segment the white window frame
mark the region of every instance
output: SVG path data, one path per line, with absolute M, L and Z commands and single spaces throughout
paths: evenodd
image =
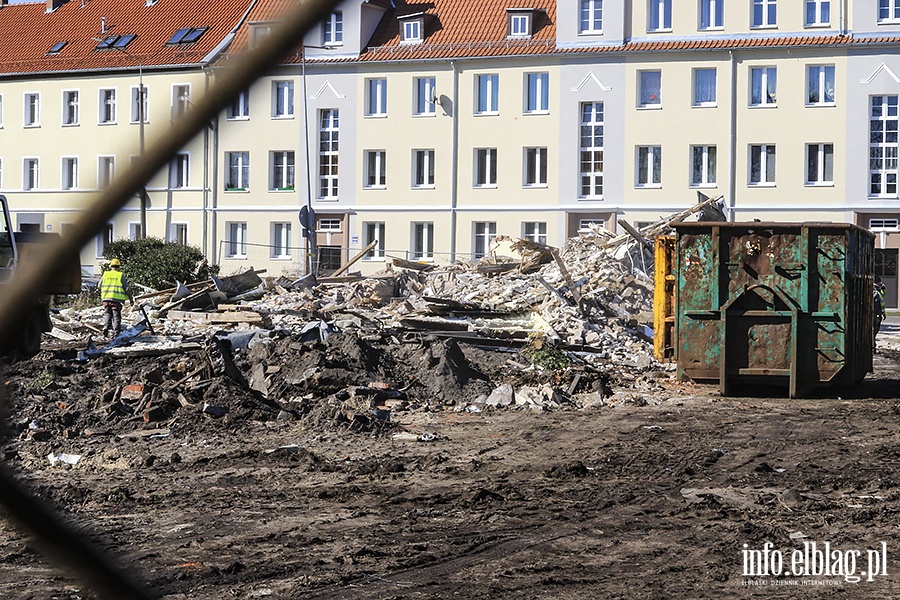
M 692 107 L 713 107 L 717 106 L 717 68 L 694 68 L 692 71 L 693 95 L 692 102 Z M 709 74 L 712 73 L 714 79 L 713 94 L 713 99 L 701 98 L 700 78 Z
M 702 31 L 721 30 L 724 28 L 724 0 L 700 0 L 698 24 L 698 30 Z
M 417 44 L 423 42 L 423 35 L 424 23 L 422 18 L 412 18 L 401 21 L 401 44 Z
M 651 145 L 649 146 L 637 146 L 636 151 L 635 174 L 635 188 L 660 188 L 662 185 L 661 178 L 662 168 L 661 145 Z
M 290 119 L 294 117 L 294 84 L 293 80 L 274 80 L 272 83 L 272 119 Z
M 368 150 L 364 151 L 364 166 L 365 170 L 363 187 L 367 189 L 386 189 L 386 151 L 382 149 L 379 150 Z
M 497 236 L 497 222 L 473 222 L 473 232 L 472 259 L 479 259 L 488 255 L 490 250 L 491 245 Z
M 578 234 L 586 233 L 590 233 L 591 231 L 590 225 L 595 225 L 599 227 L 604 228 L 606 219 L 579 219 L 579 227 L 577 231 Z
M 869 167 L 869 197 L 898 198 L 898 137 L 898 128 L 900 128 L 900 116 L 898 112 L 899 96 L 895 95 L 876 95 L 870 97 Z M 874 131 L 877 123 L 878 130 Z
M 526 100 L 524 110 L 525 114 L 549 114 L 549 72 L 531 72 L 524 75 L 525 95 Z
M 868 229 L 873 232 L 896 232 L 900 231 L 900 219 L 894 218 L 873 218 L 869 220 Z
M 189 241 L 189 224 L 186 222 L 171 222 L 169 230 L 169 241 L 175 243 L 182 245 L 187 246 Z
M 80 95 L 79 90 L 64 90 L 62 93 L 62 126 L 67 127 L 76 126 L 80 124 Z
M 284 150 L 270 152 L 270 176 L 269 191 L 291 192 L 296 189 L 296 156 L 294 151 Z
M 650 69 L 648 70 L 642 70 L 638 71 L 638 108 L 644 108 L 657 109 L 661 108 L 661 70 L 657 69 Z M 651 78 L 656 75 L 656 94 L 652 94 L 652 87 L 654 83 Z
M 749 107 L 773 107 L 777 105 L 777 70 L 775 66 L 759 66 L 750 68 L 750 90 Z M 756 97 L 757 83 L 759 87 L 758 99 Z
M 61 160 L 60 185 L 62 190 L 74 190 L 79 188 L 79 172 L 78 157 L 68 156 L 63 156 Z
M 340 233 L 342 230 L 342 219 L 331 217 L 318 218 L 316 225 L 316 231 L 319 232 Z
M 670 32 L 672 29 L 672 0 L 648 0 L 648 17 L 647 32 Z
M 474 178 L 473 187 L 478 188 L 497 188 L 497 148 L 476 148 L 474 160 Z
M 322 38 L 324 46 L 339 46 L 343 45 L 343 28 L 342 11 L 334 11 L 323 21 Z
M 527 147 L 523 149 L 523 187 L 528 188 L 544 188 L 548 187 L 548 158 L 547 147 Z
M 23 119 L 24 127 L 40 127 L 41 115 L 40 96 L 40 92 L 26 92 L 23 97 L 24 101 Z
M 250 91 L 245 89 L 240 92 L 229 105 L 226 111 L 226 120 L 249 120 L 249 107 Z
M 141 239 L 142 235 L 141 228 L 141 223 L 137 222 L 129 221 L 128 225 L 129 229 L 128 240 L 136 240 Z
M 324 200 L 337 200 L 339 191 L 339 128 L 340 120 L 339 109 L 321 109 L 319 115 L 319 163 L 318 167 L 319 177 L 319 192 L 318 197 Z
M 186 83 L 184 84 L 172 84 L 172 119 L 178 119 L 187 111 L 191 103 L 191 85 Z
M 382 77 L 380 78 L 368 78 L 365 80 L 366 84 L 365 96 L 366 104 L 366 110 L 365 117 L 371 117 L 382 118 L 387 116 L 388 107 L 387 88 L 387 79 Z
M 758 29 L 773 28 L 777 27 L 777 0 L 752 0 L 751 7 L 751 29 Z
M 508 37 L 514 39 L 530 38 L 532 29 L 531 26 L 532 14 L 529 12 L 518 12 L 508 14 Z
M 225 191 L 245 191 L 249 190 L 250 163 L 249 158 L 249 151 L 228 151 L 225 157 L 226 168 Z
M 130 87 L 130 123 L 135 124 L 140 123 L 142 116 L 144 125 L 149 123 L 149 91 L 147 85 L 139 85 Z M 143 98 L 141 98 L 141 91 L 143 88 Z M 143 106 L 140 105 L 142 101 Z
M 806 106 L 834 106 L 836 97 L 835 66 L 827 64 L 821 65 L 807 65 L 807 91 Z M 831 91 L 831 100 L 827 99 L 829 90 Z M 812 98 L 815 94 L 816 99 Z M 832 86 L 829 88 L 829 82 Z
M 819 186 L 832 187 L 834 184 L 834 143 L 810 143 L 805 145 L 806 153 L 806 165 L 805 186 Z
M 22 187 L 23 191 L 31 191 L 39 189 L 40 183 L 40 160 L 36 157 L 23 157 L 23 183 Z
M 98 124 L 103 125 L 115 125 L 117 122 L 117 88 L 101 88 L 98 92 Z
M 830 26 L 831 18 L 831 0 L 805 0 L 804 27 L 825 27 Z
M 411 256 L 413 260 L 420 261 L 429 262 L 434 260 L 434 222 L 413 222 L 411 225 Z
M 586 34 L 593 35 L 602 34 L 602 0 L 580 0 L 579 9 L 579 34 Z
M 604 102 L 585 102 L 580 105 L 581 125 L 579 166 L 580 188 L 579 198 L 590 200 L 602 200 L 604 185 L 604 165 L 605 161 L 604 148 Z
M 751 144 L 748 150 L 748 186 L 753 187 L 773 187 L 776 182 L 776 156 L 774 144 Z M 759 161 L 758 168 L 758 180 L 754 180 L 754 166 L 757 156 Z
M 475 74 L 475 115 L 495 115 L 499 114 L 499 75 L 495 73 Z
M 98 156 L 97 165 L 97 186 L 100 190 L 110 186 L 115 176 L 115 156 L 111 155 L 102 155 Z
M 709 188 L 716 187 L 717 173 L 717 147 L 714 145 L 693 145 L 691 148 L 691 175 L 690 186 L 696 188 Z
M 95 258 L 103 258 L 106 247 L 114 241 L 114 223 L 106 223 L 95 238 Z
M 900 22 L 900 0 L 879 0 L 877 20 L 879 24 L 884 23 L 895 23 Z
M 4 117 L 3 119 L 4 111 L 3 109 L 4 105 L 4 97 L 2 93 L 0 93 L 0 129 L 4 128 L 3 127 Z
M 435 186 L 435 167 L 434 163 L 435 153 L 435 149 L 414 149 L 412 157 L 412 188 L 417 189 L 433 189 Z
M 288 260 L 292 259 L 291 242 L 292 227 L 290 222 L 271 222 L 270 227 L 270 258 L 277 260 Z
M 226 222 L 226 230 L 228 233 L 228 237 L 225 242 L 225 257 L 229 259 L 247 259 L 247 222 L 236 222 Z
M 435 88 L 436 78 L 432 76 L 414 78 L 414 116 L 435 116 L 436 112 L 435 93 Z
M 189 187 L 190 181 L 190 153 L 180 152 L 171 159 L 169 169 L 169 189 L 184 189 Z
M 369 246 L 373 241 L 377 241 L 377 245 L 366 253 L 363 260 L 383 260 L 385 256 L 386 226 L 385 222 L 366 222 L 363 224 L 364 238 L 364 246 Z
M 522 222 L 522 238 L 540 244 L 547 244 L 547 222 Z

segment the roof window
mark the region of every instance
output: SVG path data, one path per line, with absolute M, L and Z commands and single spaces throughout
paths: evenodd
M 62 41 L 55 44 L 48 50 L 47 54 L 52 55 L 59 54 L 63 47 L 67 45 L 68 41 Z
M 529 38 L 533 35 L 534 8 L 506 8 L 507 14 L 508 33 L 507 38 Z
M 113 35 L 107 36 L 100 41 L 95 48 L 98 50 L 115 49 L 124 50 L 129 43 L 137 37 L 133 34 L 121 35 L 123 36 Z
M 194 28 L 182 28 L 175 32 L 172 36 L 166 43 L 166 45 L 181 45 L 190 44 L 196 42 L 208 28 L 206 27 L 196 27 Z

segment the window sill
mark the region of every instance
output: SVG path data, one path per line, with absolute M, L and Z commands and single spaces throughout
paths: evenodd
M 141 125 L 141 122 L 136 120 L 130 120 L 129 123 L 131 125 Z M 144 125 L 148 125 L 150 123 L 149 120 L 145 120 L 143 123 Z
M 692 104 L 692 108 L 717 108 L 717 103 L 700 103 L 698 104 Z
M 288 114 L 286 115 L 272 115 L 271 119 L 276 120 L 293 120 L 294 116 L 293 114 Z
M 415 118 L 426 118 L 437 117 L 436 112 L 432 112 L 430 113 L 414 113 L 412 116 Z
M 249 192 L 249 188 L 226 188 L 225 191 L 228 192 L 245 192 L 243 193 Z
M 364 191 L 365 190 L 385 190 L 387 189 L 386 185 L 380 185 L 376 186 L 363 186 Z
M 662 108 L 661 102 L 656 104 L 639 104 L 636 108 L 639 110 L 661 110 Z
M 117 121 L 106 121 L 102 122 L 98 122 L 98 126 L 113 126 L 117 125 Z
M 525 111 L 523 112 L 523 116 L 539 115 L 549 115 L 551 111 L 547 110 L 536 110 L 532 111 Z
M 603 35 L 603 30 L 582 30 L 578 32 L 579 37 L 580 36 L 596 36 Z
M 548 184 L 544 183 L 537 183 L 533 184 L 527 184 L 523 185 L 523 189 L 547 189 L 549 188 Z
M 724 26 L 712 26 L 708 27 L 700 27 L 698 28 L 698 32 L 708 32 L 723 31 L 725 30 Z
M 635 189 L 641 190 L 648 189 L 662 189 L 661 183 L 654 183 L 650 184 L 639 184 L 635 185 Z
M 478 117 L 483 117 L 498 116 L 500 115 L 499 111 L 495 111 L 493 112 L 479 112 L 473 113 L 473 116 Z
M 63 123 L 62 126 L 64 128 L 80 127 L 80 123 Z
M 750 109 L 772 109 L 777 108 L 777 103 L 762 103 L 760 104 L 749 104 L 748 107 Z
M 692 189 L 717 189 L 717 184 L 713 183 L 692 183 L 688 186 Z
M 321 202 L 335 202 L 339 201 L 339 197 L 318 197 L 314 200 Z
M 824 102 L 820 103 L 808 103 L 804 106 L 807 108 L 820 108 L 835 107 L 837 103 L 833 102 Z
M 244 255 L 226 255 L 225 259 L 232 260 L 246 260 L 248 256 Z
M 578 198 L 578 201 L 603 201 L 605 197 L 601 196 L 582 196 Z
M 806 182 L 804 187 L 813 188 L 834 188 L 834 181 L 827 181 L 825 182 Z
M 473 186 L 473 189 L 496 189 L 499 187 L 495 184 L 477 184 Z
M 26 124 L 22 126 L 26 129 L 39 128 L 40 128 L 40 124 L 36 123 L 34 124 Z
M 777 29 L 777 24 L 772 24 L 752 25 L 751 23 L 750 29 L 753 30 L 772 30 Z
M 416 190 L 432 190 L 436 189 L 436 187 L 433 183 L 429 185 L 415 185 L 411 186 L 411 189 Z
M 806 24 L 805 23 L 804 28 L 809 29 L 823 29 L 830 28 L 832 24 L 828 23 L 812 23 L 810 24 Z
M 747 184 L 748 188 L 775 188 L 776 184 L 773 182 L 766 182 L 754 183 L 752 182 Z
M 386 113 L 376 113 L 374 114 L 368 114 L 364 115 L 365 118 L 370 119 L 382 119 L 387 118 L 388 114 Z
M 288 255 L 280 255 L 276 256 L 270 256 L 270 260 L 277 261 L 288 261 L 292 260 L 292 256 Z
M 248 121 L 250 120 L 249 116 L 235 116 L 231 117 L 226 117 L 227 122 L 228 121 Z
M 649 34 L 657 34 L 672 33 L 673 29 L 671 28 L 661 28 L 657 29 L 648 29 L 647 32 Z

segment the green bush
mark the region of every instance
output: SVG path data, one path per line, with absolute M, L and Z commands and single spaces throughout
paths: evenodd
M 204 280 L 218 273 L 218 267 L 207 263 L 202 253 L 198 248 L 171 242 L 166 242 L 159 238 L 149 237 L 145 239 L 135 240 L 120 239 L 109 244 L 103 252 L 107 261 L 117 257 L 122 262 L 122 269 L 128 279 L 136 283 L 155 289 L 164 289 L 170 287 L 176 280 L 187 283 Z

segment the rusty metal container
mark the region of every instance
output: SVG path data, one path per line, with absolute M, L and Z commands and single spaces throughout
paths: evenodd
M 721 393 L 728 395 L 742 389 L 745 384 L 787 385 L 790 398 L 801 396 L 817 386 L 851 384 L 861 381 L 872 368 L 874 236 L 866 230 L 851 224 L 813 223 L 696 223 L 675 223 L 676 237 L 675 341 L 678 378 L 719 383 Z

